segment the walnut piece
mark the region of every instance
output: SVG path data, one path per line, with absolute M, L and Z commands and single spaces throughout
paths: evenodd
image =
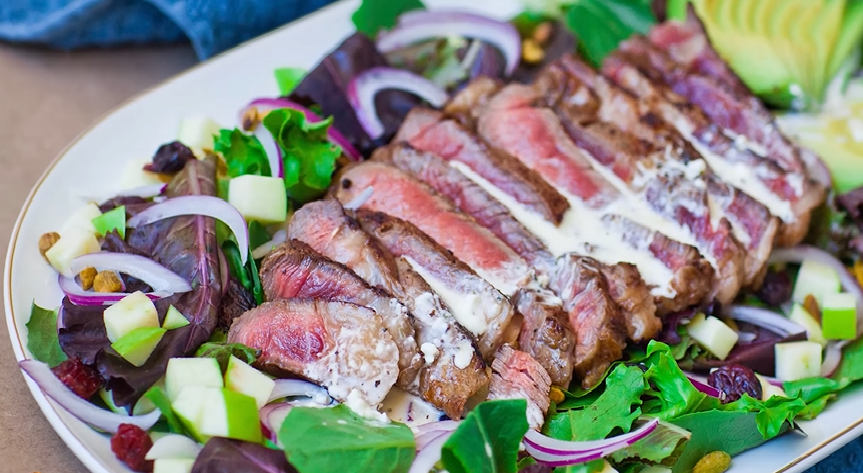
M 60 238 L 60 234 L 56 232 L 48 232 L 40 236 L 38 244 L 39 252 L 44 258 L 46 254 Z
M 97 277 L 98 271 L 93 267 L 87 267 L 82 270 L 79 274 L 81 285 L 84 290 L 89 290 L 93 287 L 95 278 Z
M 108 270 L 103 270 L 96 275 L 93 284 L 93 288 L 95 292 L 104 293 L 112 293 L 121 292 L 123 289 L 123 283 L 115 272 Z

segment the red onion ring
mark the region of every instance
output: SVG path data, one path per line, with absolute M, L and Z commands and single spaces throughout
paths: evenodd
M 276 246 L 286 241 L 287 235 L 286 230 L 282 229 L 275 233 L 271 240 L 261 245 L 257 248 L 252 251 L 252 255 L 255 260 L 265 257 Z
M 191 291 L 192 287 L 185 279 L 151 259 L 138 255 L 127 253 L 99 252 L 80 256 L 70 261 L 70 270 L 76 274 L 88 267 L 93 267 L 100 271 L 105 270 L 117 271 L 126 274 L 142 281 L 154 289 L 154 293 L 181 293 Z
M 328 405 L 332 403 L 332 400 L 325 388 L 303 380 L 295 379 L 276 379 L 275 386 L 268 400 L 268 403 L 286 397 L 295 397 L 299 396 L 311 398 L 315 402 L 322 405 Z
M 769 261 L 772 263 L 801 263 L 805 260 L 811 260 L 823 265 L 831 267 L 837 272 L 843 289 L 854 296 L 856 302 L 857 320 L 857 336 L 863 335 L 863 291 L 855 277 L 850 274 L 847 269 L 838 258 L 825 251 L 815 247 L 807 245 L 801 245 L 796 247 L 787 249 L 778 249 L 773 252 Z
M 527 452 L 540 463 L 552 467 L 560 467 L 572 465 L 598 459 L 629 446 L 649 435 L 657 427 L 659 420 L 653 419 L 633 431 L 626 434 L 611 438 L 593 441 L 586 441 L 578 442 L 553 439 L 530 429 L 525 436 L 524 440 Z
M 293 407 L 290 403 L 284 402 L 285 403 L 270 404 L 265 406 L 259 411 L 259 415 L 262 425 L 271 435 L 268 436 L 272 441 L 278 443 L 278 434 L 282 424 L 292 408 Z
M 374 99 L 378 92 L 385 89 L 395 89 L 405 91 L 418 96 L 433 106 L 440 107 L 450 98 L 444 90 L 426 78 L 405 70 L 383 67 L 377 67 L 365 71 L 354 77 L 349 84 L 347 90 L 347 96 L 355 112 L 359 122 L 368 135 L 373 139 L 378 139 L 384 135 L 385 129 L 377 112 Z
M 60 288 L 73 304 L 81 306 L 108 305 L 114 304 L 130 294 L 126 293 L 99 293 L 90 291 L 86 291 L 78 285 L 74 279 L 58 275 L 58 284 Z M 156 300 L 171 296 L 171 292 L 153 292 L 144 294 L 152 300 Z M 58 328 L 60 326 L 58 321 Z
M 149 429 L 161 418 L 161 412 L 157 409 L 147 415 L 131 416 L 114 413 L 99 407 L 78 396 L 68 388 L 56 377 L 47 364 L 34 360 L 24 360 L 18 363 L 23 371 L 36 383 L 46 396 L 53 400 L 72 415 L 87 424 L 100 430 L 114 434 L 121 424 L 133 424 L 145 430 Z
M 784 316 L 767 309 L 759 307 L 736 305 L 728 307 L 727 315 L 733 319 L 749 323 L 771 331 L 783 337 L 794 334 L 805 332 L 805 328 L 793 322 Z
M 422 449 L 419 450 L 408 472 L 409 473 L 428 473 L 441 458 L 441 451 L 442 447 L 452 434 L 454 432 L 444 432 L 435 438 L 427 442 Z
M 825 352 L 824 360 L 822 361 L 821 372 L 821 376 L 826 377 L 831 377 L 841 362 L 842 358 L 842 350 L 851 340 L 843 340 L 841 341 L 832 341 L 828 342 Z
M 227 225 L 236 238 L 240 253 L 242 264 L 246 264 L 249 254 L 249 241 L 248 228 L 244 218 L 237 209 L 226 201 L 214 196 L 191 195 L 171 198 L 163 202 L 149 207 L 127 221 L 127 227 L 132 228 L 168 218 L 192 215 L 210 217 L 221 221 Z
M 686 373 L 687 377 L 696 389 L 705 394 L 712 397 L 717 398 L 721 398 L 721 392 L 716 388 L 711 386 L 697 377 L 696 377 L 689 373 Z
M 255 107 L 269 111 L 270 110 L 282 108 L 290 108 L 304 113 L 306 119 L 312 122 L 318 122 L 324 119 L 307 108 L 285 98 L 258 98 L 249 103 L 241 112 L 240 116 L 243 117 L 250 108 Z M 328 136 L 331 142 L 341 147 L 344 154 L 354 161 L 359 161 L 363 158 L 361 154 L 346 137 L 331 125 L 328 130 Z
M 506 59 L 506 74 L 511 75 L 521 60 L 521 39 L 517 30 L 511 23 L 497 20 L 481 15 L 465 12 L 438 10 L 430 11 L 412 11 L 401 15 L 395 29 L 380 34 L 377 41 L 377 49 L 383 53 L 391 52 L 424 40 L 435 38 L 456 36 L 479 40 L 495 46 L 501 51 Z
M 284 164 L 283 155 L 281 147 L 266 127 L 260 126 L 253 132 L 258 139 L 262 146 L 268 159 L 272 177 L 284 178 Z

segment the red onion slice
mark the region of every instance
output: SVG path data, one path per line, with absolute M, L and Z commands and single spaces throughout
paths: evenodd
M 315 402 L 322 405 L 328 405 L 332 403 L 332 400 L 325 388 L 303 380 L 295 379 L 276 379 L 275 386 L 269 398 L 268 402 L 287 397 L 309 397 Z
M 70 261 L 70 270 L 77 273 L 88 267 L 93 267 L 100 271 L 105 270 L 117 271 L 131 276 L 144 282 L 152 288 L 157 293 L 181 293 L 191 291 L 191 286 L 185 279 L 151 259 L 139 255 L 124 253 L 100 252 L 80 256 Z
M 749 323 L 771 331 L 783 337 L 791 335 L 805 332 L 805 328 L 793 322 L 784 316 L 765 308 L 749 306 L 735 305 L 728 308 L 727 315 L 733 319 Z
M 553 467 L 562 467 L 599 459 L 631 445 L 649 435 L 659 423 L 659 419 L 653 419 L 632 432 L 615 437 L 601 440 L 576 442 L 553 439 L 530 429 L 525 436 L 524 441 L 528 453 L 541 464 Z
M 378 50 L 385 54 L 428 39 L 457 36 L 479 40 L 493 45 L 499 49 L 506 59 L 506 74 L 511 75 L 518 65 L 521 57 L 521 39 L 517 30 L 511 23 L 497 20 L 481 15 L 464 12 L 440 10 L 414 11 L 401 15 L 395 29 L 380 34 L 377 41 Z
M 278 445 L 278 434 L 282 424 L 293 406 L 289 403 L 285 402 L 283 403 L 271 404 L 263 407 L 259 412 L 261 423 L 265 430 L 272 434 L 267 437 Z
M 306 119 L 312 122 L 318 122 L 324 119 L 304 106 L 284 98 L 258 98 L 249 103 L 241 112 L 240 117 L 243 117 L 250 108 L 255 107 L 261 110 L 268 111 L 280 108 L 290 108 L 304 113 Z M 359 161 L 363 158 L 360 153 L 346 137 L 331 125 L 328 130 L 328 136 L 331 142 L 341 147 L 344 153 L 351 159 L 355 161 Z
M 78 285 L 74 279 L 59 275 L 58 282 L 60 288 L 73 304 L 83 306 L 106 305 L 110 305 L 120 301 L 123 298 L 129 295 L 128 293 L 99 293 L 90 291 L 86 291 Z M 150 293 L 144 293 L 152 300 L 156 300 L 167 297 L 173 294 L 169 292 L 154 292 Z
M 713 387 L 706 383 L 706 380 L 703 381 L 697 377 L 687 372 L 687 377 L 692 384 L 697 389 L 701 392 L 711 397 L 720 398 L 721 394 L 717 388 Z
M 437 437 L 426 443 L 423 448 L 419 450 L 408 472 L 409 473 L 429 473 L 441 457 L 441 451 L 442 447 L 452 434 L 454 432 L 443 432 Z
M 375 97 L 378 92 L 385 89 L 395 89 L 405 91 L 418 96 L 435 107 L 441 107 L 449 98 L 448 94 L 441 88 L 426 78 L 405 70 L 383 67 L 376 67 L 363 72 L 353 78 L 349 84 L 347 90 L 348 98 L 362 127 L 372 139 L 378 139 L 384 135 L 385 129 L 376 110 Z
M 282 229 L 275 233 L 271 240 L 261 245 L 257 248 L 253 250 L 252 255 L 255 260 L 259 259 L 264 257 L 271 252 L 274 247 L 286 241 L 287 235 L 286 230 Z
M 150 460 L 154 460 L 162 458 L 171 459 L 195 459 L 202 449 L 200 444 L 186 436 L 177 434 L 167 434 L 155 441 L 152 446 L 145 455 L 145 459 Z
M 459 423 L 458 421 L 448 420 L 440 421 L 431 422 L 417 426 L 413 426 L 412 429 L 417 436 L 436 431 L 453 431 L 458 427 Z
M 242 263 L 246 264 L 249 254 L 249 235 L 245 220 L 238 210 L 226 201 L 214 196 L 191 195 L 171 198 L 161 203 L 152 206 L 128 220 L 126 225 L 131 228 L 169 218 L 180 216 L 204 216 L 214 218 L 226 224 L 233 233 L 237 241 Z
M 828 342 L 821 368 L 821 376 L 826 377 L 831 377 L 841 361 L 843 348 L 851 341 L 849 340 L 843 340 L 841 341 L 832 341 Z
M 159 419 L 162 413 L 157 409 L 147 415 L 131 416 L 114 413 L 99 407 L 81 398 L 68 388 L 56 377 L 47 364 L 34 360 L 25 360 L 18 363 L 22 369 L 40 388 L 44 394 L 56 402 L 72 415 L 89 425 L 103 431 L 115 434 L 120 424 L 133 424 L 145 430 L 150 429 Z
M 258 139 L 262 146 L 268 159 L 272 177 L 284 178 L 284 164 L 282 150 L 278 143 L 266 127 L 260 126 L 253 132 Z
M 802 245 L 792 248 L 775 250 L 772 254 L 769 261 L 772 263 L 801 263 L 805 260 L 811 260 L 823 265 L 833 268 L 837 273 L 844 291 L 850 293 L 854 296 L 856 301 L 857 321 L 857 336 L 863 335 L 863 291 L 855 277 L 850 274 L 847 269 L 838 258 L 825 251 L 815 247 L 807 245 Z

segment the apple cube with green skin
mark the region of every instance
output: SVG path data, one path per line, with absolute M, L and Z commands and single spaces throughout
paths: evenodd
M 231 356 L 228 363 L 224 379 L 225 387 L 234 391 L 250 396 L 255 399 L 258 409 L 262 408 L 267 402 L 275 386 L 275 381 L 261 372 L 244 362 L 233 356 Z
M 168 309 L 164 322 L 162 324 L 162 328 L 167 330 L 171 330 L 183 327 L 189 325 L 190 323 L 188 319 L 172 305 Z
M 263 224 L 279 223 L 287 220 L 287 196 L 283 179 L 279 178 L 251 175 L 244 175 L 229 180 L 228 200 L 244 217 L 247 221 L 256 220 Z
M 823 299 L 828 294 L 840 293 L 841 285 L 837 272 L 831 267 L 819 263 L 812 260 L 805 260 L 802 264 L 798 273 L 792 296 L 792 301 L 800 304 L 804 303 L 806 296 L 811 294 L 815 298 L 820 308 L 823 304 Z
M 707 317 L 702 313 L 698 313 L 690 322 L 686 327 L 688 334 L 696 341 L 713 354 L 720 360 L 724 360 L 737 342 L 739 337 L 737 333 L 716 317 L 712 316 Z
M 93 203 L 88 203 L 71 214 L 64 223 L 59 232 L 62 237 L 69 233 L 75 233 L 79 231 L 96 235 L 97 232 L 92 220 L 102 215 L 102 213 L 97 205 Z
M 167 364 L 165 379 L 165 388 L 166 394 L 171 401 L 175 400 L 186 387 L 192 386 L 220 388 L 224 386 L 221 369 L 216 358 L 171 358 Z
M 137 159 L 126 164 L 119 178 L 119 187 L 122 189 L 133 189 L 153 185 L 164 184 L 159 175 L 143 170 L 145 166 L 153 161 L 149 158 Z
M 243 440 L 258 443 L 262 442 L 262 434 L 256 401 L 252 397 L 223 388 L 196 386 L 185 387 L 172 404 L 176 413 L 197 439 L 202 442 L 214 436 Z
M 852 294 L 847 293 L 825 295 L 822 307 L 822 328 L 825 339 L 844 340 L 852 340 L 856 338 L 857 332 L 857 316 L 856 299 Z
M 821 344 L 811 341 L 798 341 L 796 342 L 777 343 L 775 346 L 775 369 L 777 378 L 784 381 L 792 381 L 812 377 L 820 376 L 822 360 L 822 348 Z
M 128 411 L 124 408 L 119 407 L 114 403 L 113 396 L 110 390 L 101 388 L 98 392 L 100 398 L 111 411 L 119 414 L 128 415 Z M 144 415 L 154 411 L 157 407 L 146 397 L 141 397 L 135 404 L 132 410 L 132 415 Z
M 108 339 L 112 342 L 116 342 L 125 335 L 139 328 L 160 328 L 158 313 L 153 301 L 143 293 L 138 291 L 124 297 L 119 301 L 105 309 L 103 316 Z
M 45 256 L 51 266 L 65 277 L 73 278 L 77 275 L 70 268 L 71 261 L 78 257 L 86 254 L 97 253 L 101 251 L 101 246 L 94 233 L 78 229 L 61 234 L 61 238 L 46 252 Z
M 143 366 L 147 361 L 166 332 L 166 329 L 159 327 L 143 327 L 134 330 L 126 334 L 110 345 L 119 355 L 137 367 Z
M 179 127 L 177 140 L 192 150 L 199 159 L 204 157 L 203 150 L 212 150 L 214 146 L 214 135 L 218 135 L 221 128 L 220 125 L 208 117 L 204 116 L 189 116 L 182 120 Z
M 154 466 L 153 473 L 191 473 L 196 459 L 187 459 L 164 458 L 154 460 Z
M 823 346 L 826 346 L 827 342 L 823 334 L 821 325 L 801 304 L 794 304 L 789 319 L 801 326 L 806 330 L 808 340 L 819 343 Z

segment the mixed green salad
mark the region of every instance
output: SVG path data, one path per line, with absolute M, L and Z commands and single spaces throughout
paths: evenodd
M 863 342 L 859 320 L 863 280 L 863 147 L 863 83 L 857 77 L 863 40 L 863 3 L 850 0 L 668 0 L 531 0 L 511 23 L 519 38 L 510 47 L 444 31 L 381 55 L 369 39 L 395 27 L 403 13 L 426 9 L 421 0 L 364 0 L 352 18 L 359 34 L 326 59 L 336 64 L 327 77 L 290 67 L 274 71 L 282 98 L 255 99 L 241 111 L 238 127 L 226 128 L 203 116 L 184 119 L 175 142 L 159 147 L 150 163 L 130 165 L 122 179 L 127 190 L 101 204 L 89 203 L 73 213 L 59 231 L 44 234 L 38 248 L 57 273 L 66 298 L 57 310 L 32 305 L 27 346 L 33 357 L 20 365 L 53 400 L 96 429 L 111 435 L 112 450 L 131 470 L 161 473 L 216 472 L 518 472 L 725 472 L 733 456 L 783 434 L 801 435 L 800 421 L 815 419 L 844 389 L 863 378 Z M 529 77 L 555 57 L 575 49 L 596 66 L 632 33 L 645 33 L 661 19 L 684 20 L 690 8 L 699 14 L 716 49 L 758 97 L 775 109 L 784 130 L 823 156 L 836 184 L 811 226 L 806 249 L 777 250 L 760 290 L 742 294 L 731 311 L 711 305 L 667 316 L 659 339 L 629 347 L 596 387 L 552 386 L 550 406 L 541 433 L 528 428 L 525 399 L 480 402 L 459 422 L 438 414 L 422 419 L 373 420 L 330 398 L 325 389 L 301 379 L 277 378 L 254 367 L 260 352 L 226 340 L 231 319 L 264 301 L 257 265 L 272 248 L 285 240 L 285 225 L 296 208 L 325 195 L 339 166 L 361 159 L 390 138 L 407 110 L 421 102 L 405 89 L 436 105 L 435 89 L 453 92 L 478 75 Z M 381 60 L 419 77 L 378 95 L 377 122 L 352 113 L 324 115 L 321 111 L 353 107 L 342 79 L 382 65 Z

